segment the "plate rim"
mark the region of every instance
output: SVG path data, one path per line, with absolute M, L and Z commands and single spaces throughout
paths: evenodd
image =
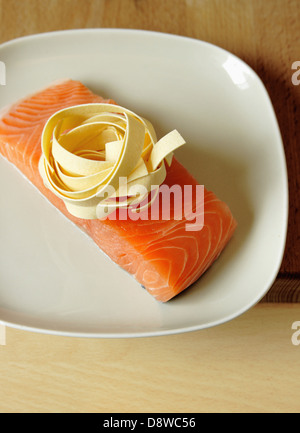
M 284 145 L 275 110 L 269 94 L 260 76 L 243 60 L 236 55 L 225 49 L 210 42 L 204 41 L 200 39 L 159 31 L 139 29 L 117 28 L 91 28 L 70 29 L 51 31 L 22 36 L 3 42 L 0 46 L 0 55 L 2 49 L 12 47 L 26 41 L 46 39 L 50 37 L 64 37 L 64 35 L 92 34 L 93 33 L 103 34 L 108 33 L 120 34 L 145 35 L 170 39 L 185 40 L 190 43 L 198 44 L 231 56 L 246 67 L 259 84 L 263 92 L 272 114 L 276 131 L 276 135 L 279 140 L 280 156 L 280 160 L 283 171 L 284 184 L 281 185 L 284 192 L 284 205 L 283 209 L 284 219 L 284 223 L 281 229 L 281 243 L 278 249 L 276 259 L 277 263 L 269 277 L 268 281 L 258 295 L 248 303 L 238 310 L 219 319 L 202 324 L 192 326 L 182 327 L 152 331 L 127 332 L 123 333 L 117 332 L 89 332 L 67 331 L 24 325 L 0 319 L 0 325 L 20 330 L 44 334 L 68 337 L 83 338 L 117 339 L 132 338 L 139 338 L 171 335 L 197 331 L 218 326 L 239 317 L 257 304 L 267 293 L 276 279 L 284 256 L 288 229 L 289 209 L 289 199 L 288 176 L 287 166 Z

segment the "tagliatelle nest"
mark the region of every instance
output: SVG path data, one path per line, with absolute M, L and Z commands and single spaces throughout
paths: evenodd
M 173 151 L 184 144 L 184 140 L 175 129 L 158 141 L 152 123 L 127 109 L 116 105 L 101 103 L 74 106 L 59 111 L 49 118 L 42 133 L 42 154 L 39 164 L 39 170 L 44 182 L 47 187 L 64 201 L 69 212 L 76 217 L 87 219 L 103 218 L 118 207 L 129 207 L 143 201 L 148 193 L 162 184 L 166 176 L 165 161 L 169 166 L 172 161 Z M 112 198 L 116 198 L 112 205 Z

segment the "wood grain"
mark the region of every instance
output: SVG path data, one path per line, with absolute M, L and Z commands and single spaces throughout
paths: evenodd
M 7 346 L 0 346 L 1 385 L 0 390 L 0 412 L 40 413 L 69 412 L 129 413 L 154 412 L 188 413 L 195 412 L 300 412 L 299 359 L 300 347 L 292 344 L 292 323 L 300 319 L 300 304 L 280 305 L 261 304 L 233 321 L 218 327 L 191 333 L 171 336 L 129 340 L 98 340 L 70 338 L 36 334 L 12 329 L 7 330 Z

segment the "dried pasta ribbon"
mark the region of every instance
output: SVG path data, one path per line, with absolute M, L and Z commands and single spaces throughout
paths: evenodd
M 150 122 L 131 111 L 121 106 L 103 103 L 79 105 L 60 110 L 48 119 L 42 134 L 42 155 L 39 162 L 39 170 L 45 185 L 54 193 L 64 201 L 69 212 L 74 216 L 85 219 L 103 218 L 118 207 L 126 207 L 135 206 L 145 200 L 146 194 L 142 196 L 130 195 L 130 192 L 141 186 L 148 193 L 162 184 L 166 176 L 165 161 L 170 167 L 174 150 L 183 145 L 185 141 L 175 129 L 158 141 L 153 127 Z

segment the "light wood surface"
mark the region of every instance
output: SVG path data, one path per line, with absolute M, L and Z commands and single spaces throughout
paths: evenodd
M 7 328 L 5 345 L 0 345 L 0 412 L 146 412 L 248 412 L 252 411 L 285 412 L 300 411 L 299 378 L 299 347 L 291 344 L 292 322 L 300 320 L 300 304 L 261 303 L 241 317 L 220 327 L 194 333 L 165 337 L 131 340 L 95 340 L 73 339 L 31 333 Z M 298 302 L 300 298 L 300 267 L 299 174 L 300 170 L 299 153 L 300 132 L 299 123 L 300 87 L 292 84 L 292 63 L 300 59 L 300 0 L 23 0 L 0 0 L 0 43 L 23 35 L 63 29 L 95 27 L 135 28 L 159 31 L 188 36 L 208 41 L 227 49 L 246 61 L 261 77 L 271 97 L 279 123 L 285 147 L 289 177 L 290 211 L 286 253 L 277 280 L 265 300 Z
M 0 390 L 0 412 L 99 412 L 103 413 L 118 412 L 177 412 L 182 413 L 201 412 L 300 412 L 300 393 L 299 389 L 300 373 L 299 366 L 300 346 L 292 345 L 292 323 L 300 320 L 300 304 L 260 304 L 237 319 L 218 327 L 196 332 L 171 336 L 124 340 L 91 340 L 43 335 L 10 329 L 7 330 L 6 346 L 0 346 L 1 385 Z

